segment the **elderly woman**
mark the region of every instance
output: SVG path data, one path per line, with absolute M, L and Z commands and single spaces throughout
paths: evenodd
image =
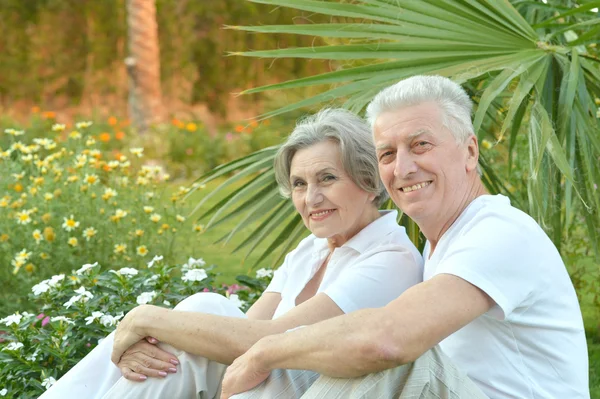
M 387 197 L 379 178 L 375 151 L 368 127 L 359 117 L 342 109 L 327 109 L 300 122 L 276 155 L 274 167 L 277 181 L 284 196 L 289 197 L 311 233 L 286 258 L 261 298 L 244 314 L 224 297 L 208 293 L 196 294 L 184 300 L 172 310 L 148 305 L 138 307 L 129 312 L 114 332 L 51 388 L 41 398 L 216 398 L 226 366 L 263 337 L 314 323 L 363 308 L 382 307 L 422 279 L 422 258 L 402 228 L 396 224 L 397 211 L 379 211 L 378 207 Z

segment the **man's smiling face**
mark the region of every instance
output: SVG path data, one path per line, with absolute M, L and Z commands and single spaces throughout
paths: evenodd
M 442 123 L 442 109 L 433 101 L 419 104 L 381 113 L 374 124 L 374 137 L 381 178 L 392 199 L 399 208 L 419 224 L 424 223 L 444 226 L 461 206 L 468 188 L 469 180 L 467 174 L 475 169 L 477 164 L 477 142 L 473 136 L 464 144 L 458 143 L 454 136 Z

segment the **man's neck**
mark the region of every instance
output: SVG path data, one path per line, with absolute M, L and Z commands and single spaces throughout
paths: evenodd
M 449 213 L 444 216 L 446 216 L 441 222 L 434 217 L 431 221 L 427 221 L 417 222 L 424 235 L 430 243 L 430 248 L 429 255 L 432 255 L 439 240 L 454 223 L 469 205 L 474 200 L 478 197 L 488 193 L 479 178 L 470 185 L 470 189 L 466 191 L 464 197 L 453 206 L 454 209 Z

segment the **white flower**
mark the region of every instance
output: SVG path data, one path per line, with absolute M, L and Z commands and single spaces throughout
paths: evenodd
M 262 268 L 258 270 L 257 270 L 256 274 L 257 278 L 272 277 L 273 273 L 273 270 L 271 269 Z
M 1 390 L 0 391 L 0 396 L 6 396 L 6 395 L 8 392 L 9 391 L 5 388 Z
M 77 275 L 81 275 L 87 271 L 98 265 L 98 262 L 96 262 L 92 264 L 85 264 L 79 269 L 75 272 Z
M 70 319 L 64 316 L 56 316 L 51 318 L 51 322 L 59 321 L 63 321 L 69 324 L 74 324 L 74 322 Z
M 5 350 L 15 351 L 18 350 L 24 346 L 24 344 L 20 342 L 11 342 L 3 348 L 2 347 L 3 352 Z
M 136 300 L 137 304 L 142 305 L 146 304 L 152 301 L 156 296 L 156 292 L 155 291 L 151 291 L 149 292 L 144 292 L 139 295 Z
M 183 281 L 189 281 L 191 282 L 196 281 L 201 281 L 206 278 L 208 277 L 206 271 L 202 269 L 191 269 L 193 270 L 188 270 L 182 278 Z
M 171 306 L 171 304 L 168 300 L 164 300 L 163 303 L 163 304 L 167 306 Z
M 18 325 L 20 322 L 22 318 L 22 315 L 16 313 L 12 315 L 10 315 L 2 319 L 0 319 L 0 323 L 4 323 L 7 326 L 14 324 Z
M 75 289 L 75 293 L 80 294 L 80 295 L 90 299 L 94 297 L 94 296 L 91 292 L 87 291 L 83 286 L 76 290 Z
M 48 377 L 42 381 L 41 385 L 47 389 L 48 389 L 53 385 L 57 382 L 56 381 L 54 377 Z
M 182 265 L 182 270 L 185 271 L 190 269 L 194 269 L 195 266 L 199 266 L 201 267 L 207 264 L 206 263 L 202 258 L 194 259 L 193 257 L 189 257 L 187 264 Z
M 36 361 L 38 353 L 38 352 L 37 348 L 34 353 L 26 357 L 26 360 L 34 362 Z
M 239 308 L 241 308 L 247 303 L 244 301 L 240 300 L 237 294 L 231 294 L 229 297 L 229 299 L 233 304 Z
M 64 280 L 65 276 L 64 274 L 62 274 L 58 275 L 52 276 L 50 280 L 46 280 L 47 284 L 51 287 L 55 287 L 60 281 Z
M 123 313 L 122 312 L 116 316 L 112 316 L 108 314 L 106 314 L 100 317 L 100 323 L 107 327 L 113 326 L 117 324 L 119 320 L 123 317 Z
M 88 127 L 92 125 L 94 123 L 90 121 L 82 121 L 84 122 L 79 122 L 75 125 L 77 129 L 83 129 Z
M 148 268 L 152 268 L 154 265 L 154 263 L 159 261 L 163 260 L 163 256 L 160 256 L 156 255 L 151 261 L 147 263 L 147 266 Z
M 50 288 L 50 286 L 48 284 L 48 280 L 45 280 L 37 284 L 32 287 L 32 292 L 33 292 L 35 296 L 37 296 L 48 291 Z
M 35 316 L 35 315 L 26 311 L 24 311 L 23 313 L 22 311 L 22 316 L 26 318 L 29 318 Z
M 86 324 L 87 325 L 91 324 L 92 323 L 97 319 L 102 317 L 104 315 L 102 312 L 94 311 L 91 316 L 85 318 Z
M 133 268 L 121 268 L 121 269 L 117 271 L 111 270 L 109 271 L 111 272 L 118 275 L 127 277 L 134 276 L 138 274 L 138 270 L 137 270 Z

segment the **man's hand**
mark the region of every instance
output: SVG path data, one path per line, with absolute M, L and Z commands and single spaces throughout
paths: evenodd
M 156 346 L 157 340 L 149 337 L 149 338 L 139 341 L 127 349 L 121 357 L 121 359 L 117 365 L 120 369 L 123 376 L 127 379 L 134 381 L 143 381 L 150 377 L 163 378 L 167 376 L 167 373 L 176 373 L 177 370 L 175 366 L 179 363 L 176 357 Z
M 236 359 L 227 369 L 222 384 L 222 388 L 221 399 L 227 399 L 236 394 L 247 391 L 255 387 L 265 380 L 266 380 L 272 370 L 261 364 L 260 360 L 262 356 L 260 347 L 263 340 L 259 341 L 244 354 Z

